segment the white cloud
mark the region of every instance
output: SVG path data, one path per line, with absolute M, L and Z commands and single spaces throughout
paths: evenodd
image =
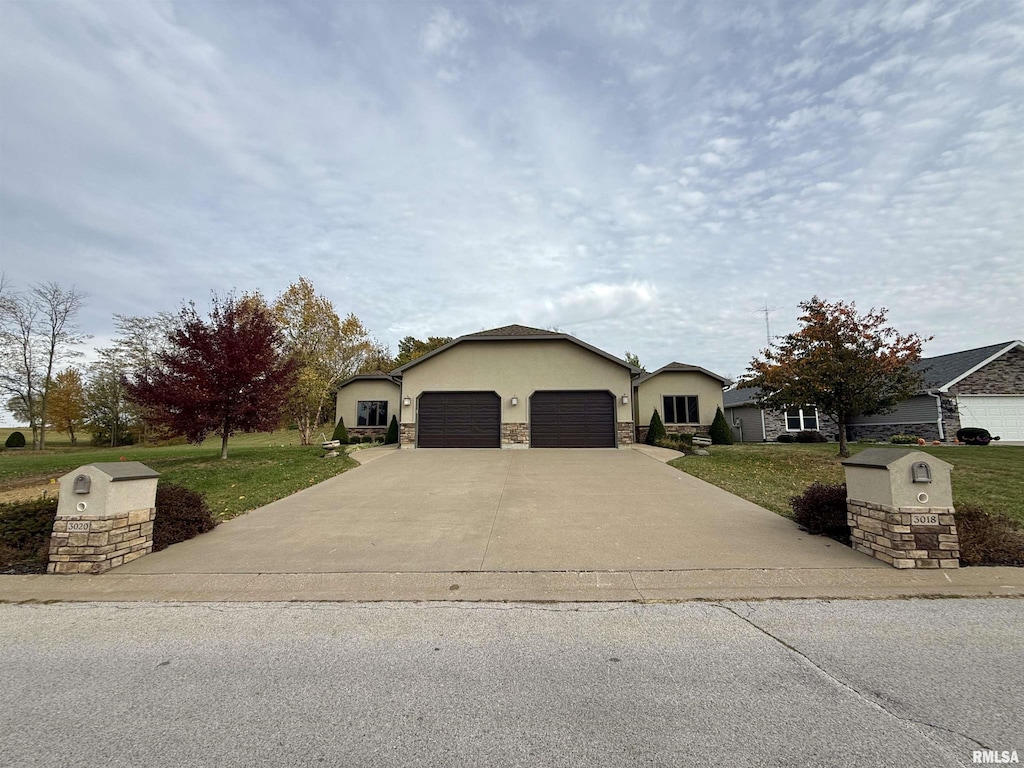
M 421 32 L 421 46 L 424 51 L 433 55 L 437 55 L 449 52 L 469 36 L 469 27 L 465 20 L 455 16 L 448 8 L 436 8 Z

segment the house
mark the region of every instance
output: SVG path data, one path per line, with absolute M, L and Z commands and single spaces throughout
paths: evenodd
M 401 400 L 401 386 L 397 380 L 385 373 L 379 371 L 374 373 L 355 375 L 345 381 L 339 386 L 336 396 L 335 424 L 343 417 L 349 436 L 364 436 L 369 435 L 375 438 L 384 438 L 392 416 L 398 414 Z
M 642 415 L 644 435 L 653 409 L 671 402 L 673 432 L 708 428 L 720 404 L 724 379 L 701 368 L 674 363 L 645 376 L 630 363 L 567 334 L 513 324 L 460 337 L 390 372 L 352 377 L 338 389 L 336 418 L 344 417 L 351 433 L 374 429 L 398 414 L 401 447 L 515 448 L 542 447 L 625 447 L 637 440 L 636 417 Z M 361 424 L 363 413 L 372 424 Z
M 723 407 L 723 387 L 731 385 L 731 381 L 701 367 L 676 362 L 672 362 L 651 373 L 642 374 L 634 380 L 634 413 L 638 442 L 645 441 L 653 413 L 657 409 L 668 434 L 691 434 L 708 431 L 718 409 Z
M 952 441 L 962 427 L 982 427 L 1005 440 L 1024 440 L 1024 342 L 1016 340 L 920 360 L 915 366 L 923 375 L 922 388 L 913 396 L 901 402 L 889 413 L 854 417 L 847 426 L 847 439 L 870 439 L 887 440 L 895 434 L 911 434 L 930 440 Z M 758 388 L 728 390 L 724 395 L 727 419 L 741 434 L 744 441 L 775 440 L 778 435 L 810 428 L 817 421 L 817 430 L 832 438 L 837 428 L 833 421 L 808 405 L 783 412 L 758 409 L 756 402 Z

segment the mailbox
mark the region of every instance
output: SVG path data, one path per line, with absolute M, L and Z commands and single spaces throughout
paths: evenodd
M 72 490 L 74 494 L 89 494 L 91 487 L 91 478 L 85 474 L 79 474 L 74 478 Z
M 843 461 L 846 477 L 848 498 L 897 508 L 912 507 L 953 508 L 950 476 L 951 464 L 920 451 L 908 449 L 880 448 L 870 448 Z

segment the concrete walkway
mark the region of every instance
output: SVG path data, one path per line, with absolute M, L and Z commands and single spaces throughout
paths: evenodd
M 216 527 L 213 531 L 100 576 L 0 576 L 0 601 L 51 600 L 582 600 L 664 600 L 790 597 L 876 597 L 914 595 L 1024 595 L 1024 568 L 979 568 L 950 571 L 899 571 L 824 538 L 804 534 L 790 521 L 664 464 L 667 456 L 632 450 L 417 450 L 370 449 L 362 451 L 366 465 Z

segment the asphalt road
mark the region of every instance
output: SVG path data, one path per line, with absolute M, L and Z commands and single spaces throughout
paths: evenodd
M 1016 750 L 1024 758 L 1024 601 L 1013 599 L 963 600 L 635 604 L 100 604 L 0 605 L 0 764 L 14 766 L 816 766 L 971 766 L 974 749 Z

